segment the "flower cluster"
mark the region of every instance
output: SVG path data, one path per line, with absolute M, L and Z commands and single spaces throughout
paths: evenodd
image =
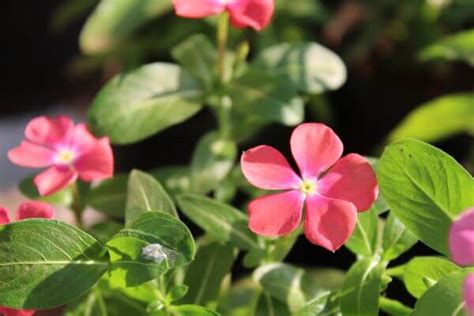
M 326 125 L 315 123 L 306 123 L 299 126 L 294 130 L 290 141 L 291 151 L 299 168 L 301 176 L 297 175 L 282 154 L 273 147 L 262 145 L 248 150 L 241 156 L 241 168 L 246 179 L 256 187 L 268 190 L 285 190 L 284 192 L 257 198 L 249 204 L 250 229 L 259 235 L 274 237 L 287 234 L 296 229 L 302 220 L 304 204 L 306 207 L 304 229 L 305 235 L 313 243 L 332 251 L 336 250 L 346 242 L 352 233 L 357 219 L 357 211 L 368 210 L 378 196 L 378 188 L 375 174 L 367 159 L 357 154 L 350 154 L 342 158 L 343 144 L 336 134 Z
M 52 219 L 56 216 L 54 210 L 51 205 L 42 202 L 34 201 L 22 203 L 16 213 L 16 220 L 19 221 L 30 218 L 41 218 Z M 31 316 L 36 312 L 33 310 L 18 310 L 0 306 L 0 315 L 9 316 Z M 7 209 L 0 207 L 0 225 L 10 224 L 11 220 L 9 214 L 10 213 Z
M 462 266 L 474 266 L 474 208 L 471 208 L 461 214 L 461 216 L 452 224 L 449 235 L 449 246 L 452 258 L 455 263 Z M 470 316 L 474 316 L 474 272 L 466 277 L 463 288 L 464 288 L 464 299 L 466 308 Z

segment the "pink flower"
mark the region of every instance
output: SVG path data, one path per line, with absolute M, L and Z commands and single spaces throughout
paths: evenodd
M 451 226 L 449 234 L 449 246 L 452 258 L 455 263 L 462 266 L 474 265 L 474 208 L 470 208 L 461 214 L 461 215 Z
M 19 208 L 16 213 L 16 218 L 18 221 L 29 218 L 42 218 L 51 219 L 55 217 L 54 209 L 48 204 L 42 202 L 32 201 L 23 203 Z M 0 306 L 0 315 L 9 316 L 31 316 L 36 312 L 33 310 L 23 310 L 13 309 L 5 307 Z M 10 223 L 9 212 L 4 208 L 0 207 L 0 225 L 4 225 Z
M 474 273 L 467 276 L 464 282 L 463 288 L 464 294 L 465 306 L 469 316 L 474 316 Z
M 189 18 L 203 18 L 212 15 L 220 14 L 225 11 L 229 12 L 231 24 L 237 28 L 241 28 L 250 27 L 258 31 L 260 31 L 268 25 L 273 14 L 274 8 L 274 0 L 173 0 L 175 11 L 178 16 Z
M 25 140 L 17 147 L 8 152 L 9 159 L 14 163 L 21 166 L 35 168 L 50 167 L 35 177 L 34 182 L 41 195 L 49 195 L 66 187 L 75 181 L 78 177 L 85 181 L 99 180 L 108 178 L 113 175 L 113 155 L 108 137 L 97 139 L 89 132 L 85 124 L 75 125 L 70 118 L 63 116 L 52 118 L 41 116 L 30 121 L 25 130 Z
M 243 153 L 241 160 L 242 171 L 249 182 L 260 188 L 270 190 L 288 190 L 281 193 L 261 197 L 254 200 L 249 204 L 249 226 L 252 231 L 261 235 L 273 237 L 287 234 L 296 229 L 301 222 L 304 204 L 306 204 L 304 231 L 307 238 L 313 243 L 332 251 L 336 250 L 345 243 L 352 233 L 356 223 L 357 211 L 368 210 L 378 196 L 378 189 L 375 174 L 367 159 L 357 154 L 350 154 L 340 159 L 343 151 L 343 144 L 335 133 L 326 125 L 315 123 L 307 123 L 298 126 L 293 132 L 290 140 L 291 150 L 301 173 L 301 177 L 296 174 L 282 154 L 272 147 L 264 145 L 253 148 Z

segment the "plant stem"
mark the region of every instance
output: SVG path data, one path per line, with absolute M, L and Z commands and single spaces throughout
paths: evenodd
M 71 208 L 74 212 L 77 224 L 78 227 L 82 229 L 83 227 L 82 215 L 83 207 L 81 201 L 80 194 L 78 186 L 76 182 L 74 182 L 71 187 L 72 193 L 72 197 L 73 199 L 71 204 Z
M 227 45 L 229 30 L 229 19 L 228 15 L 225 11 L 224 13 L 220 14 L 218 18 L 217 34 L 217 38 L 218 54 L 217 68 L 219 79 L 221 84 L 223 84 L 225 80 L 225 61 Z

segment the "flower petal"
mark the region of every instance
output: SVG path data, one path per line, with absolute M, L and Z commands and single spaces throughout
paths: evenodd
M 452 258 L 455 263 L 459 265 L 466 266 L 474 265 L 474 208 L 471 208 L 462 213 L 461 215 L 451 226 L 449 234 L 449 246 Z
M 173 0 L 173 3 L 176 15 L 187 18 L 201 18 L 206 17 L 212 15 L 218 14 L 224 11 L 225 7 L 224 1 L 220 0 Z
M 304 123 L 295 128 L 292 134 L 290 142 L 291 146 L 291 150 L 301 172 L 303 179 L 314 179 L 321 173 L 333 165 L 341 157 L 343 150 L 343 145 L 338 136 L 334 133 L 332 129 L 323 124 L 315 123 Z
M 0 207 L 0 225 L 2 225 L 7 224 L 11 222 L 9 214 L 9 211 L 7 209 Z
M 338 161 L 318 183 L 318 192 L 330 198 L 348 201 L 354 204 L 358 210 L 362 211 L 369 209 L 378 196 L 378 187 L 375 173 L 367 159 L 357 154 L 349 154 Z
M 95 144 L 85 153 L 78 157 L 74 164 L 74 166 L 78 172 L 81 179 L 85 181 L 99 180 L 112 177 L 114 168 L 114 163 L 112 150 L 108 138 L 103 138 L 95 142 Z
M 90 132 L 85 124 L 77 124 L 74 128 L 68 147 L 68 149 L 73 150 L 79 156 L 86 153 L 90 150 L 97 146 L 97 144 L 100 140 L 90 133 Z
M 296 229 L 301 221 L 302 211 L 304 199 L 304 195 L 300 192 L 295 190 L 285 192 L 261 197 L 254 200 L 248 205 L 249 213 L 249 226 L 250 230 L 260 235 L 273 237 L 287 234 Z
M 70 168 L 61 166 L 53 166 L 38 175 L 34 178 L 34 182 L 41 196 L 42 195 L 49 195 L 58 191 L 66 187 L 72 183 L 77 179 L 77 172 L 76 172 Z
M 47 203 L 36 201 L 31 201 L 29 202 L 22 203 L 17 212 L 16 217 L 18 221 L 29 218 L 41 218 L 52 219 L 55 217 L 55 213 L 53 207 Z
M 463 293 L 465 304 L 466 309 L 469 316 L 474 316 L 474 273 L 472 273 L 467 276 L 463 284 Z
M 55 152 L 52 150 L 46 147 L 32 143 L 28 141 L 23 141 L 19 146 L 8 151 L 8 156 L 9 160 L 15 164 L 25 167 L 38 168 L 45 167 L 50 165 L 54 162 Z
M 34 315 L 35 311 L 36 310 L 20 310 L 3 307 L 0 306 L 0 315 L 9 316 L 30 316 Z
M 356 224 L 357 216 L 357 211 L 355 205 L 346 201 L 327 198 L 317 194 L 307 197 L 306 203 L 306 215 L 304 229 L 306 237 L 313 243 L 323 247 L 331 251 L 335 251 L 343 245 L 348 240 L 352 233 Z
M 244 152 L 241 157 L 241 168 L 244 175 L 249 182 L 255 186 L 264 189 L 272 190 L 295 189 L 299 187 L 301 181 L 297 174 L 293 170 L 283 155 L 277 150 L 271 146 L 261 145 L 250 149 Z
M 74 126 L 74 124 L 70 117 L 62 116 L 58 116 L 54 118 L 44 116 L 33 118 L 28 124 L 25 130 L 25 134 L 26 138 L 32 142 L 39 144 L 45 145 L 51 147 L 55 147 L 56 144 L 66 142 L 70 136 Z
M 242 0 L 231 2 L 227 7 L 230 14 L 231 23 L 233 27 L 240 28 L 251 27 L 256 30 L 260 31 L 268 25 L 270 21 L 273 14 L 274 8 L 274 0 Z

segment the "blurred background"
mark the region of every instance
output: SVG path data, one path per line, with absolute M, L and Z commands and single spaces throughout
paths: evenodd
M 414 109 L 433 99 L 448 94 L 474 92 L 474 0 L 279 0 L 272 25 L 259 35 L 249 31 L 232 31 L 231 44 L 236 45 L 241 38 L 250 39 L 252 57 L 261 49 L 282 41 L 315 41 L 335 51 L 344 61 L 348 69 L 348 80 L 342 88 L 334 92 L 308 97 L 305 121 L 322 121 L 334 128 L 344 142 L 346 152 L 358 152 L 365 155 L 378 156 L 389 138 L 390 132 Z M 58 0 L 28 1 L 4 0 L 0 13 L 2 26 L 1 63 L 3 82 L 0 92 L 0 205 L 16 208 L 21 198 L 15 184 L 31 172 L 11 165 L 6 158 L 6 151 L 21 141 L 25 124 L 36 115 L 64 113 L 71 115 L 78 121 L 85 121 L 87 108 L 96 93 L 107 80 L 117 73 L 149 62 L 171 60 L 169 49 L 194 33 L 204 33 L 213 38 L 213 21 L 179 19 L 170 9 L 168 0 L 129 0 L 115 1 L 113 10 L 106 7 L 107 1 L 103 1 L 103 8 L 97 10 L 98 0 Z M 201 135 L 216 126 L 212 115 L 204 111 L 183 124 L 176 126 L 138 144 L 115 147 L 117 170 L 126 172 L 134 168 L 146 169 L 189 162 L 195 144 Z M 331 254 L 317 247 L 312 247 L 303 239 L 297 243 L 288 261 L 305 265 L 317 265 L 347 268 L 353 259 L 347 250 Z M 467 131 L 474 131 L 474 120 L 464 129 L 429 140 L 452 155 L 472 173 L 474 165 L 474 147 L 472 137 Z M 272 124 L 241 145 L 241 149 L 264 143 L 277 147 L 285 153 L 289 153 L 288 140 L 292 128 Z M 427 247 L 417 246 L 397 261 L 402 261 L 414 254 L 428 253 Z M 410 299 L 401 287 L 393 289 L 409 303 Z M 98 22 L 103 15 L 108 16 L 108 24 Z M 431 121 L 429 128 L 436 127 L 437 121 Z M 463 39 L 451 37 L 463 33 Z M 467 105 L 474 108 L 474 98 Z M 135 1 L 141 5 L 130 5 Z

